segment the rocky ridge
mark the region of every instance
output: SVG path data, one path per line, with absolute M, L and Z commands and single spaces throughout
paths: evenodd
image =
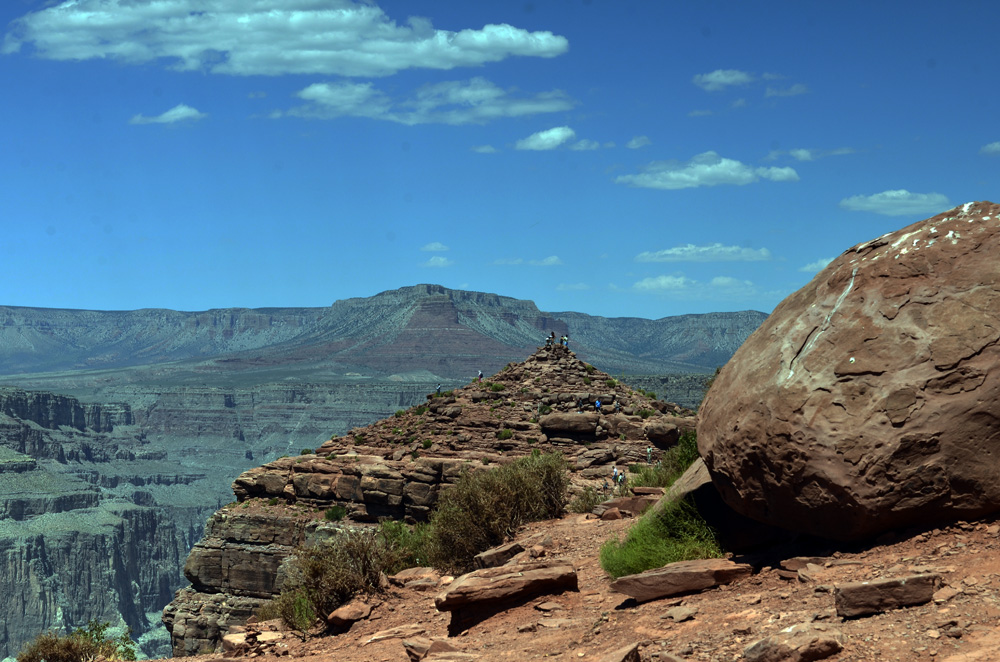
M 588 487 L 605 489 L 615 465 L 647 462 L 647 448 L 653 449 L 653 462 L 662 451 L 676 444 L 682 430 L 694 427 L 694 412 L 643 395 L 579 359 L 564 346 L 542 347 L 521 364 L 511 363 L 493 377 L 452 391 L 429 395 L 426 403 L 328 441 L 311 454 L 283 458 L 243 473 L 232 485 L 238 501 L 220 510 L 211 519 L 204 539 L 193 548 L 184 570 L 193 586 L 182 590 L 163 614 L 172 635 L 175 655 L 188 655 L 217 646 L 230 626 L 242 624 L 253 609 L 280 589 L 279 565 L 297 546 L 340 525 L 323 522 L 322 513 L 335 505 L 345 509 L 349 522 L 374 522 L 383 517 L 413 521 L 425 521 L 441 489 L 467 471 L 541 450 L 561 452 L 571 461 L 573 492 Z

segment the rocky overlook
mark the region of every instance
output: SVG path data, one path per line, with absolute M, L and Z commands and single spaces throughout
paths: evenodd
M 454 390 L 428 396 L 427 402 L 329 440 L 312 453 L 282 458 L 241 474 L 232 485 L 238 501 L 218 511 L 211 519 L 204 539 L 193 548 L 184 570 L 193 586 L 183 589 L 163 614 L 172 635 L 175 655 L 187 655 L 216 647 L 230 625 L 242 625 L 253 610 L 280 589 L 280 563 L 299 545 L 338 525 L 322 521 L 322 513 L 335 505 L 344 508 L 349 522 L 368 523 L 384 518 L 425 521 L 442 487 L 457 480 L 461 473 L 536 451 L 559 451 L 572 463 L 574 492 L 588 486 L 604 490 L 610 481 L 613 466 L 644 462 L 676 444 L 682 431 L 695 426 L 694 411 L 650 398 L 579 359 L 565 346 L 542 347 L 522 363 L 511 363 L 492 377 Z

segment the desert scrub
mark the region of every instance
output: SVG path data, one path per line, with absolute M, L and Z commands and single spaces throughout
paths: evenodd
M 586 486 L 581 493 L 569 502 L 567 508 L 570 512 L 577 513 L 589 513 L 599 504 L 603 502 L 603 498 L 593 486 Z
M 499 430 L 496 435 L 498 440 L 506 440 L 512 438 L 514 434 L 513 430 L 509 428 L 504 428 Z
M 505 390 L 505 385 L 500 383 L 491 383 L 490 388 L 491 392 L 499 392 Z
M 422 447 L 425 449 L 430 449 L 433 444 L 433 440 L 429 439 L 425 439 L 422 443 Z
M 310 630 L 318 617 L 325 616 L 358 594 L 376 594 L 382 592 L 379 575 L 398 563 L 399 553 L 377 529 L 345 529 L 331 540 L 298 550 L 288 561 L 286 577 L 281 593 L 257 611 L 260 616 L 280 617 L 286 625 L 300 631 Z
M 300 455 L 306 455 L 313 454 L 315 453 L 314 449 L 310 448 L 304 448 L 300 450 Z
M 379 533 L 388 547 L 394 551 L 391 564 L 383 569 L 386 574 L 391 575 L 411 567 L 425 566 L 429 564 L 430 552 L 431 529 L 428 523 L 418 523 L 412 526 L 398 520 L 383 520 L 380 524 Z
M 335 505 L 325 510 L 324 518 L 328 521 L 338 521 L 343 520 L 347 513 L 346 509 L 340 505 Z
M 110 660 L 136 660 L 135 646 L 129 637 L 131 632 L 130 628 L 117 637 L 107 634 L 111 626 L 109 622 L 100 622 L 96 619 L 90 621 L 86 628 L 78 628 L 68 635 L 60 635 L 51 631 L 42 633 L 23 646 L 17 656 L 17 660 L 25 662 L 88 662 L 100 657 Z
M 568 482 L 566 462 L 560 453 L 542 454 L 534 450 L 531 455 L 492 469 L 463 473 L 457 483 L 441 493 L 437 506 L 431 517 L 431 559 L 435 567 L 448 572 L 463 572 L 471 569 L 474 555 L 507 541 L 524 523 L 561 516 Z
M 629 466 L 629 483 L 631 487 L 658 487 L 669 488 L 699 457 L 695 430 L 687 430 L 681 434 L 677 445 L 663 453 L 659 461 L 655 465 L 639 464 Z
M 663 566 L 678 561 L 722 557 L 723 552 L 713 531 L 693 506 L 682 500 L 665 504 L 662 508 L 649 510 L 630 528 L 624 540 L 615 537 L 605 542 L 600 551 L 601 566 L 610 577 L 616 578 Z

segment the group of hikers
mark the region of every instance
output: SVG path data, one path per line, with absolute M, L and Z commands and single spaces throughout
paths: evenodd
M 546 347 L 551 347 L 557 343 L 557 339 L 554 332 L 551 332 L 549 337 L 546 338 Z M 569 337 L 565 334 L 558 339 L 558 344 L 568 348 L 568 343 Z

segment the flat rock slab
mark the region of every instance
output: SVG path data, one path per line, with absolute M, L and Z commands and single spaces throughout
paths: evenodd
M 539 595 L 560 593 L 567 590 L 578 590 L 577 574 L 573 565 L 565 561 L 536 561 L 473 571 L 456 579 L 447 589 L 434 598 L 435 606 L 440 611 L 452 611 L 468 607 L 516 603 L 522 602 Z
M 619 578 L 610 585 L 613 590 L 631 596 L 639 602 L 644 602 L 674 595 L 696 592 L 734 581 L 752 574 L 752 567 L 747 564 L 740 564 L 724 559 L 703 559 L 697 560 L 676 562 L 660 568 Z
M 482 569 L 496 567 L 503 565 L 525 549 L 519 542 L 512 542 L 500 546 L 489 549 L 476 555 L 473 560 L 476 567 Z
M 744 651 L 744 657 L 749 662 L 804 662 L 824 659 L 833 656 L 842 650 L 846 638 L 840 631 L 830 625 L 809 623 L 790 626 L 773 635 L 755 642 Z
M 903 607 L 923 604 L 931 601 L 941 584 L 941 577 L 937 574 L 929 573 L 905 577 L 864 582 L 855 582 L 838 585 L 834 588 L 836 610 L 839 616 L 847 618 L 869 615 Z

